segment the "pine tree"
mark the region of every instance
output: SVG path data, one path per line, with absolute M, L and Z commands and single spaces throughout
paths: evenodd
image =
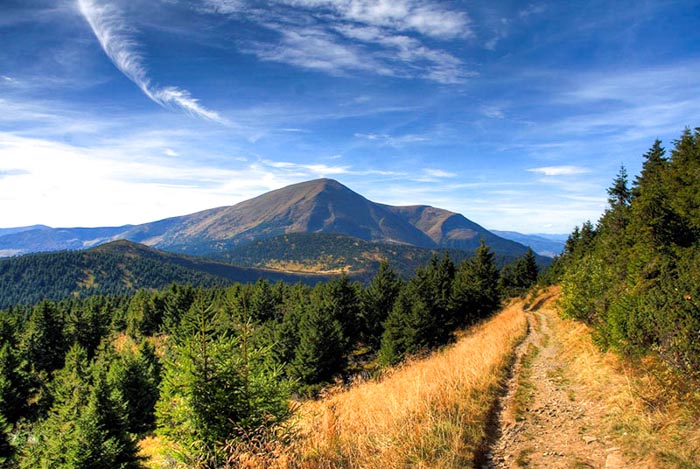
M 495 261 L 495 256 L 482 239 L 474 257 L 462 262 L 456 272 L 453 284 L 450 306 L 458 320 L 460 325 L 466 325 L 488 316 L 498 309 L 500 302 L 499 281 L 500 273 Z
M 440 338 L 435 336 L 436 326 L 435 310 L 425 301 L 425 293 L 421 291 L 425 287 L 417 275 L 401 291 L 385 323 L 385 329 L 383 334 L 378 358 L 380 363 L 384 365 L 394 365 L 408 356 L 440 344 Z M 425 272 L 422 268 L 418 272 Z
M 17 354 L 7 341 L 0 349 L 0 414 L 10 423 L 15 423 L 27 412 L 27 401 L 29 397 L 29 384 L 22 370 Z
M 280 420 L 286 411 L 285 388 L 280 381 L 279 373 L 274 370 L 263 370 L 262 365 L 265 361 L 259 356 L 267 351 L 248 348 L 250 331 L 244 329 L 238 337 L 233 337 L 222 316 L 204 298 L 199 298 L 182 318 L 165 360 L 161 396 L 156 406 L 158 432 L 181 447 L 178 457 L 192 467 L 218 466 L 223 461 L 226 442 L 239 438 L 241 429 L 245 431 L 260 425 L 270 425 Z
M 345 366 L 345 356 L 346 344 L 341 323 L 323 303 L 315 300 L 306 305 L 300 318 L 298 342 L 291 365 L 292 375 L 304 384 L 315 385 L 330 381 L 333 376 L 343 371 Z
M 396 275 L 387 262 L 382 262 L 377 273 L 365 290 L 364 288 L 361 298 L 361 328 L 363 340 L 374 349 L 378 348 L 384 328 L 383 324 L 392 309 L 401 288 L 401 283 Z
M 155 406 L 160 394 L 159 390 L 161 365 L 156 355 L 154 346 L 149 341 L 143 341 L 136 354 L 128 350 L 116 356 L 111 362 L 108 376 L 109 384 L 116 392 L 125 405 L 126 420 L 129 432 L 140 434 L 155 428 Z
M 43 301 L 34 307 L 20 345 L 23 357 L 37 372 L 50 373 L 62 367 L 66 348 L 66 344 L 63 329 L 65 323 L 54 302 Z

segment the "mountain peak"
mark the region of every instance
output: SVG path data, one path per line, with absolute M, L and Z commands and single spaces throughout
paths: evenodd
M 424 205 L 398 207 L 372 202 L 334 179 L 320 178 L 283 187 L 231 206 L 221 207 L 141 225 L 107 229 L 77 230 L 36 230 L 28 232 L 43 246 L 50 245 L 51 250 L 90 246 L 118 239 L 127 239 L 174 253 L 205 254 L 225 251 L 255 241 L 293 233 L 323 233 L 344 235 L 367 241 L 410 245 L 426 248 L 455 248 L 469 250 L 477 248 L 481 237 L 498 252 L 520 254 L 526 250 L 524 246 L 498 237 L 473 222 L 454 212 Z M 28 234 L 0 236 L 0 250 L 17 249 L 17 243 L 29 238 Z M 133 250 L 134 246 L 121 242 L 108 247 L 112 249 Z

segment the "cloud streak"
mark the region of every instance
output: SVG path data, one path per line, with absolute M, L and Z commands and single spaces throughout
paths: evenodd
M 274 0 L 264 3 L 268 8 L 261 8 L 260 3 L 247 0 L 205 0 L 197 11 L 225 15 L 249 21 L 276 33 L 277 39 L 242 41 L 242 49 L 262 60 L 282 63 L 335 75 L 346 75 L 350 72 L 361 72 L 401 78 L 418 78 L 446 85 L 462 84 L 477 73 L 467 69 L 461 60 L 449 52 L 434 45 L 437 41 L 452 41 L 472 38 L 471 20 L 465 12 L 452 11 L 438 4 L 408 0 Z
M 537 173 L 542 174 L 545 176 L 567 176 L 583 174 L 590 172 L 588 169 L 582 167 L 570 165 L 563 165 L 561 166 L 550 166 L 534 168 L 528 169 L 528 171 Z
M 179 109 L 191 115 L 223 124 L 228 124 L 227 120 L 216 112 L 201 105 L 187 90 L 172 86 L 162 86 L 154 85 L 149 77 L 141 55 L 138 51 L 138 45 L 132 37 L 133 31 L 124 20 L 118 9 L 112 5 L 100 4 L 94 0 L 78 0 L 79 10 L 90 26 L 105 53 L 120 71 L 140 88 L 144 94 L 157 104 L 166 108 Z

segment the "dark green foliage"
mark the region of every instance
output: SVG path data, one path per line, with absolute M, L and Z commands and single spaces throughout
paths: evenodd
M 401 291 L 385 323 L 385 328 L 382 338 L 379 354 L 379 361 L 384 365 L 392 365 L 398 363 L 407 356 L 425 350 L 436 343 L 432 334 L 435 328 L 435 318 L 432 313 L 430 305 L 426 303 L 417 290 L 419 285 L 410 281 L 407 286 Z
M 21 463 L 24 468 L 46 467 L 65 468 L 140 468 L 135 439 L 127 432 L 122 402 L 117 399 L 107 381 L 104 367 L 97 363 L 89 365 L 86 352 L 82 347 L 73 346 L 66 356 L 65 367 L 58 372 L 52 386 L 53 404 L 47 418 L 36 427 L 34 438 L 27 443 Z
M 538 277 L 539 271 L 535 256 L 532 250 L 528 248 L 524 256 L 519 258 L 512 264 L 506 265 L 501 273 L 499 286 L 505 296 L 516 296 L 523 293 L 536 283 Z
M 139 338 L 152 335 L 160 329 L 163 319 L 165 307 L 164 300 L 158 295 L 154 295 L 145 290 L 139 290 L 132 298 L 126 312 L 126 332 L 131 336 L 135 338 Z
M 113 306 L 109 298 L 96 296 L 88 298 L 85 302 L 74 304 L 69 310 L 66 316 L 66 337 L 68 343 L 76 343 L 85 348 L 90 358 L 94 356 L 95 352 L 103 339 L 107 336 L 111 322 L 111 310 Z
M 419 268 L 400 293 L 386 321 L 379 354 L 380 362 L 387 365 L 396 363 L 408 355 L 427 349 L 448 343 L 452 339 L 452 334 L 458 323 L 455 311 L 451 306 L 452 286 L 456 268 L 446 253 L 440 260 L 435 255 L 425 268 Z
M 485 244 L 482 239 L 481 245 L 478 249 L 475 257 L 462 262 L 456 271 L 455 278 L 452 288 L 451 299 L 451 307 L 455 312 L 457 322 L 461 325 L 466 325 L 487 317 L 497 310 L 500 305 L 500 294 L 499 285 L 500 273 L 495 261 L 494 254 Z
M 345 352 L 347 345 L 347 341 L 343 334 L 343 326 L 333 310 L 333 306 L 323 299 L 320 292 L 316 290 L 308 303 L 304 305 L 300 317 L 298 328 L 298 342 L 294 351 L 294 357 L 291 363 L 291 372 L 293 377 L 306 384 L 315 385 L 332 380 L 333 376 L 343 371 L 346 360 Z
M 5 342 L 0 349 L 0 414 L 8 423 L 14 423 L 18 421 L 20 417 L 24 415 L 27 409 L 27 403 L 29 396 L 29 382 L 20 364 L 18 354 L 9 342 Z
M 276 370 L 265 369 L 259 357 L 262 351 L 251 348 L 251 324 L 242 325 L 238 335 L 232 337 L 223 315 L 207 302 L 197 298 L 192 308 L 183 316 L 165 362 L 161 398 L 157 405 L 158 432 L 180 445 L 180 458 L 189 466 L 216 467 L 222 460 L 225 443 L 237 438 L 241 430 L 248 431 L 282 418 L 286 412 L 285 389 Z
M 587 224 L 573 233 L 561 258 L 557 262 L 563 290 L 562 307 L 565 314 L 583 320 L 596 327 L 600 344 L 630 354 L 655 353 L 680 370 L 697 375 L 700 368 L 700 305 L 698 301 L 700 277 L 700 130 L 686 130 L 676 143 L 669 159 L 658 139 L 644 156 L 643 169 L 630 190 L 626 186 L 626 174 L 622 170 L 609 190 L 609 206 L 595 228 Z
M 377 349 L 380 343 L 383 330 L 383 325 L 393 307 L 402 286 L 397 276 L 387 262 L 383 262 L 380 267 L 378 272 L 362 294 L 361 299 L 361 313 L 360 324 L 361 336 L 364 341 L 373 348 Z
M 161 364 L 155 353 L 155 347 L 147 341 L 143 341 L 137 353 L 128 350 L 119 354 L 111 361 L 108 378 L 110 384 L 124 404 L 128 431 L 139 434 L 155 429 L 155 406 L 160 394 L 159 388 L 160 382 Z
M 29 363 L 36 372 L 50 373 L 63 366 L 63 360 L 66 349 L 66 341 L 64 335 L 64 319 L 58 311 L 55 303 L 48 301 L 43 301 L 34 308 L 21 342 L 22 357 Z

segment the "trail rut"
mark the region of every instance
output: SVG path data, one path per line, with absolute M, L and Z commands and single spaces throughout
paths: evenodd
M 621 451 L 604 435 L 600 435 L 600 420 L 606 411 L 598 403 L 579 400 L 577 396 L 577 386 L 569 382 L 566 371 L 567 364 L 560 358 L 561 343 L 557 340 L 554 326 L 559 319 L 552 305 L 552 297 L 544 296 L 537 299 L 529 309 L 524 310 L 529 324 L 529 334 L 516 349 L 512 374 L 506 385 L 506 391 L 496 406 L 497 412 L 490 447 L 482 467 L 487 469 L 528 467 L 539 468 L 606 468 L 611 469 L 628 467 Z

